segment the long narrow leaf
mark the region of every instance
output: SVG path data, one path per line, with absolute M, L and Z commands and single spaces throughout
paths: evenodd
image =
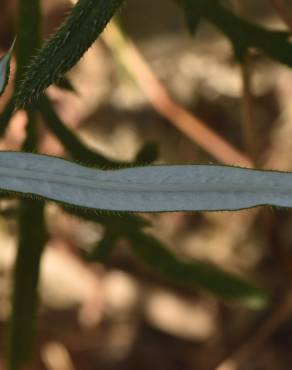
M 229 10 L 217 0 L 177 0 L 183 6 L 190 29 L 193 31 L 199 19 L 204 18 L 215 26 L 224 33 L 227 38 L 231 41 L 235 52 L 235 56 L 240 59 L 244 56 L 247 48 L 255 48 L 277 61 L 292 67 L 292 45 L 289 32 L 285 32 L 276 30 L 270 30 L 248 21 L 236 15 Z
M 79 0 L 72 10 L 67 19 L 59 29 L 39 52 L 28 67 L 23 80 L 18 89 L 16 103 L 17 107 L 22 107 L 28 102 L 35 99 L 50 85 L 58 80 L 79 61 L 82 56 L 97 38 L 112 17 L 122 4 L 123 0 Z
M 78 217 L 83 220 L 88 221 L 95 222 L 102 225 L 106 227 L 110 227 L 113 232 L 118 233 L 127 233 L 139 230 L 144 227 L 148 227 L 152 224 L 147 220 L 140 216 L 132 214 L 124 214 L 121 218 L 121 215 L 117 215 L 113 213 L 98 213 L 93 209 L 85 209 L 73 207 L 63 206 L 63 210 L 67 213 Z
M 134 161 L 130 162 L 111 160 L 102 155 L 96 151 L 91 149 L 71 130 L 62 121 L 55 111 L 49 99 L 45 96 L 39 99 L 38 105 L 40 112 L 45 120 L 46 124 L 49 129 L 63 145 L 70 156 L 74 159 L 88 165 L 102 167 L 119 168 L 132 165 L 132 166 L 149 164 L 157 159 L 158 155 L 158 151 L 157 144 L 151 142 L 142 147 L 139 152 L 138 152 Z M 0 127 L 0 135 L 1 133 L 1 125 Z
M 234 210 L 262 205 L 270 205 L 284 207 L 292 207 L 292 173 L 288 173 L 272 171 L 262 171 L 224 166 L 202 165 L 178 165 L 141 167 L 107 171 L 88 168 L 59 158 L 20 152 L 0 152 L 0 189 L 25 195 L 32 194 L 68 204 L 84 207 L 114 211 L 140 211 L 151 212 L 183 210 L 188 211 L 204 210 L 208 211 L 221 210 Z
M 122 166 L 123 162 L 116 161 L 110 160 L 106 158 L 102 155 L 95 151 L 88 148 L 76 134 L 65 125 L 54 110 L 48 98 L 45 96 L 39 100 L 38 105 L 41 113 L 45 120 L 46 124 L 49 129 L 62 143 L 66 150 L 74 159 L 93 166 L 107 166 L 113 168 L 116 166 Z
M 138 233 L 133 233 L 128 236 L 131 242 L 134 253 L 141 258 L 146 266 L 171 282 L 187 287 L 192 287 L 195 285 L 205 289 L 225 299 L 238 299 L 243 303 L 251 307 L 259 307 L 266 303 L 267 295 L 262 291 L 254 287 L 240 278 L 235 276 L 207 263 L 193 260 L 192 262 L 183 261 L 177 258 L 173 253 L 168 250 L 156 239 L 149 235 Z
M 87 256 L 87 261 L 92 262 L 105 262 L 109 257 L 113 251 L 115 247 L 117 239 L 118 239 L 119 235 L 111 232 L 108 228 L 103 237 L 97 244 L 93 251 Z

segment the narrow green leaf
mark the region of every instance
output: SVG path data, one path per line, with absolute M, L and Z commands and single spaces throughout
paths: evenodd
M 114 161 L 106 158 L 100 154 L 88 148 L 77 135 L 68 128 L 66 126 L 61 120 L 53 109 L 51 104 L 47 97 L 45 96 L 39 99 L 38 106 L 40 111 L 44 118 L 48 128 L 61 142 L 70 156 L 76 160 L 81 161 L 89 165 L 103 167 L 113 168 L 118 167 L 125 166 L 125 162 Z
M 55 85 L 59 88 L 63 90 L 75 93 L 77 96 L 78 94 L 76 90 L 69 79 L 65 77 L 61 77 L 60 79 L 55 82 Z
M 197 286 L 209 291 L 225 299 L 235 299 L 250 307 L 257 308 L 261 307 L 267 303 L 268 298 L 267 294 L 241 279 L 229 273 L 223 271 L 216 267 L 206 263 L 198 261 L 187 262 L 179 259 L 167 249 L 156 239 L 149 235 L 138 233 L 133 233 L 128 236 L 134 252 L 145 264 L 149 268 L 171 282 L 187 287 Z
M 9 50 L 5 55 L 0 58 L 0 96 L 2 95 L 5 90 L 6 87 L 9 79 L 10 71 L 10 64 L 14 46 L 15 44 L 15 40 L 14 40 Z
M 87 221 L 95 222 L 101 224 L 106 227 L 110 228 L 114 233 L 126 233 L 136 231 L 142 228 L 150 226 L 150 222 L 138 215 L 130 214 L 117 215 L 113 213 L 98 212 L 94 210 L 90 209 L 86 209 L 67 206 L 62 206 L 62 209 L 67 213 L 75 216 Z
M 142 165 L 150 164 L 157 160 L 159 155 L 159 153 L 158 144 L 155 142 L 148 142 L 139 150 L 136 156 L 134 163 L 136 163 Z
M 49 86 L 61 77 L 74 66 L 97 38 L 123 2 L 123 0 L 79 0 L 72 10 L 68 17 L 58 30 L 47 43 L 39 52 L 28 67 L 22 82 L 19 87 L 17 93 L 16 106 L 21 107 L 34 100 Z
M 177 0 L 177 1 L 183 8 L 186 16 L 187 24 L 191 33 L 194 34 L 197 29 L 198 26 L 203 14 L 201 7 L 205 4 L 199 1 L 195 2 L 191 0 Z
M 68 128 L 66 126 L 61 120 L 54 110 L 50 102 L 46 96 L 44 96 L 39 99 L 38 106 L 44 118 L 49 129 L 61 142 L 70 156 L 74 159 L 92 166 L 112 168 L 120 168 L 124 167 L 150 164 L 158 158 L 158 148 L 156 143 L 152 142 L 146 144 L 138 153 L 134 162 L 125 162 L 112 160 L 108 159 L 94 150 L 89 149 L 75 133 Z
M 292 43 L 290 38 L 291 33 L 287 32 L 270 30 L 243 19 L 226 8 L 218 1 L 212 0 L 179 0 L 186 13 L 186 17 L 189 24 L 196 23 L 198 17 L 204 18 L 215 26 L 224 33 L 227 38 L 231 41 L 236 57 L 241 61 L 248 48 L 255 48 L 275 60 L 292 67 Z
M 116 244 L 117 238 L 118 240 L 119 235 L 114 233 L 109 229 L 107 229 L 103 237 L 97 244 L 97 245 L 87 258 L 88 263 L 89 262 L 103 262 L 107 260 L 112 252 Z

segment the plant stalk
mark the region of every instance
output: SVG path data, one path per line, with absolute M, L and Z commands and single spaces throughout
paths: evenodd
M 31 362 L 33 345 L 35 333 L 35 325 L 37 309 L 38 296 L 37 291 L 41 258 L 46 239 L 44 212 L 44 202 L 31 199 L 20 201 L 19 222 L 19 232 L 17 252 L 13 278 L 14 282 L 12 298 L 12 310 L 10 322 L 8 358 L 8 370 L 15 370 L 23 369 Z M 16 50 L 17 66 L 15 87 L 17 87 L 21 80 L 25 69 L 33 55 L 40 46 L 41 37 L 40 32 L 41 13 L 39 0 L 18 0 L 17 28 L 17 41 Z M 26 131 L 27 133 L 26 138 L 22 146 L 22 150 L 27 151 L 35 151 L 37 148 L 37 143 L 36 114 L 33 108 L 27 109 L 28 121 Z

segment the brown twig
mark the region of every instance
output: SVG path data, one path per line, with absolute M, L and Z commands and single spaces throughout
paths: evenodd
M 107 46 L 111 49 L 135 79 L 138 84 L 155 109 L 159 113 L 194 142 L 218 160 L 226 164 L 237 165 L 245 167 L 253 167 L 252 161 L 204 124 L 201 120 L 195 117 L 172 99 L 164 87 L 158 80 L 153 72 L 133 43 L 129 38 L 126 38 L 115 24 L 111 23 L 103 34 L 102 37 Z
M 241 105 L 242 113 L 242 132 L 246 150 L 252 159 L 256 162 L 257 152 L 257 143 L 255 129 L 255 125 L 253 104 L 252 81 L 250 60 L 248 51 L 245 60 L 241 63 L 242 87 L 242 101 Z
M 257 141 L 255 129 L 254 108 L 254 99 L 252 89 L 252 73 L 251 68 L 250 53 L 248 49 L 246 54 L 240 65 L 242 85 L 242 94 L 241 105 L 242 117 L 241 122 L 243 139 L 245 146 L 247 152 L 254 162 L 256 161 L 257 153 Z M 244 16 L 247 12 L 245 1 L 241 0 L 233 0 L 233 7 L 239 15 Z
M 274 308 L 267 318 L 250 338 L 240 345 L 238 349 L 217 366 L 214 367 L 213 370 L 239 370 L 243 368 L 250 361 L 255 357 L 269 339 L 282 324 L 291 316 L 292 308 L 292 295 L 291 291 L 287 291 L 283 296 L 280 302 L 276 304 Z
M 277 12 L 280 17 L 290 30 L 292 30 L 292 13 L 287 4 L 285 0 L 270 0 L 273 6 Z

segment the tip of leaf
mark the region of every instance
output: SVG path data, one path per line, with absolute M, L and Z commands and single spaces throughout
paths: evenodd
M 270 301 L 270 297 L 267 293 L 258 291 L 260 292 L 258 292 L 252 295 L 239 299 L 239 302 L 246 307 L 253 310 L 260 310 L 264 309 L 268 305 Z
M 10 48 L 7 53 L 4 54 L 0 59 L 0 96 L 3 94 L 8 83 L 10 72 L 10 64 L 11 58 L 15 44 L 16 40 L 16 37 L 15 37 Z

